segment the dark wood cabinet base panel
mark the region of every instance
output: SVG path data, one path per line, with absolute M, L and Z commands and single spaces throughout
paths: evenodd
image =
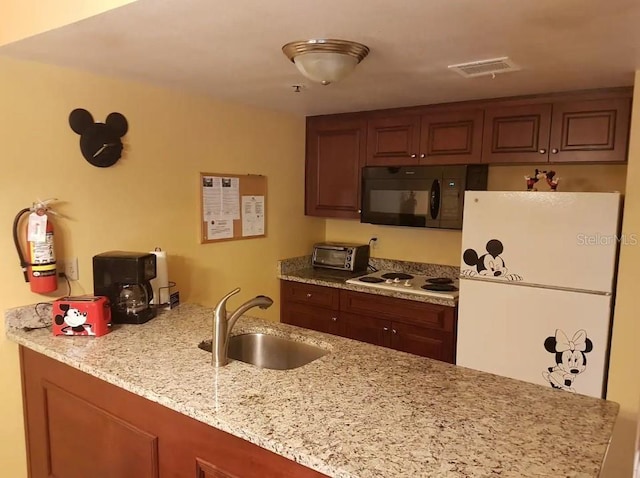
M 21 346 L 20 352 L 29 474 L 30 478 L 176 478 L 180 477 L 215 478 L 287 477 L 318 478 L 324 475 L 234 436 L 190 418 Z

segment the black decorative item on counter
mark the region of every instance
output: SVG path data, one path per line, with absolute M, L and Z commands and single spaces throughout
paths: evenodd
M 80 147 L 83 157 L 91 164 L 98 167 L 109 167 L 116 163 L 120 158 L 122 154 L 123 146 L 121 138 L 128 132 L 128 124 L 126 119 L 122 114 L 115 112 L 109 114 L 106 119 L 106 123 L 95 122 L 90 112 L 84 109 L 79 108 L 73 110 L 70 114 L 69 119 L 69 123 L 73 131 L 80 135 Z

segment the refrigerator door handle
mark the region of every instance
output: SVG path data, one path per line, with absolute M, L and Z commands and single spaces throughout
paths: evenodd
M 517 281 L 501 280 L 497 280 L 480 276 L 475 276 L 465 275 L 464 273 L 459 276 L 459 280 L 465 280 L 487 282 L 505 285 L 509 285 L 534 288 L 555 290 L 589 294 L 607 296 L 612 296 L 612 293 L 608 291 L 600 291 L 584 289 L 563 287 L 544 284 L 540 284 Z

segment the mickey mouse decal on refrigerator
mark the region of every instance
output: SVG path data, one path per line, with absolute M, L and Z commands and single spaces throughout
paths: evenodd
M 91 164 L 98 167 L 109 167 L 116 163 L 122 155 L 123 145 L 121 138 L 128 132 L 128 124 L 126 119 L 122 114 L 115 112 L 109 114 L 106 119 L 105 123 L 95 122 L 91 114 L 85 109 L 78 108 L 71 112 L 69 118 L 69 123 L 73 131 L 80 135 L 80 146 L 81 152 L 85 159 Z
M 466 249 L 463 255 L 463 259 L 466 264 L 473 267 L 470 269 L 461 270 L 461 274 L 467 276 L 486 276 L 487 278 L 508 280 L 513 281 L 521 281 L 522 277 L 517 274 L 509 273 L 502 255 L 504 248 L 502 242 L 497 239 L 490 239 L 486 245 L 486 253 L 481 255 L 473 249 Z

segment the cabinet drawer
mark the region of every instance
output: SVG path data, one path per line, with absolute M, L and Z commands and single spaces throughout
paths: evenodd
M 340 310 L 356 314 L 383 319 L 387 319 L 450 332 L 454 331 L 454 307 L 441 306 L 414 301 L 381 296 L 345 290 L 340 290 Z
M 299 303 L 289 302 L 283 304 L 281 311 L 281 322 L 322 332 L 340 336 L 344 335 L 344 324 L 339 316 L 337 311 Z
M 339 290 L 334 288 L 320 286 L 311 284 L 283 281 L 281 287 L 281 301 L 289 301 L 329 308 L 338 310 L 339 305 Z

